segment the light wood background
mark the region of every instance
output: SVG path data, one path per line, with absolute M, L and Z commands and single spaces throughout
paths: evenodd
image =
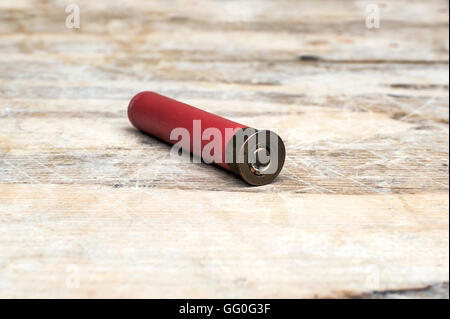
M 67 1 L 4 0 L 0 2 L 0 297 L 251 297 L 448 297 L 449 259 L 449 86 L 448 1 L 125 1 L 74 1 L 81 9 L 81 29 L 65 28 Z M 152 90 L 256 128 L 274 129 L 283 137 L 288 151 L 285 167 L 273 184 L 253 188 L 220 168 L 203 164 L 180 164 L 170 159 L 169 146 L 136 131 L 129 123 L 125 112 L 131 96 L 142 90 Z M 365 27 L 366 4 L 379 4 L 381 23 L 379 30 Z

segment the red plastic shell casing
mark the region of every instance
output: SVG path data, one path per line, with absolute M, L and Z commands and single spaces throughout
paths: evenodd
M 215 128 L 221 131 L 222 139 L 222 161 L 216 164 L 230 171 L 230 168 L 225 161 L 226 147 L 234 132 L 240 129 L 247 128 L 247 126 L 232 121 L 181 102 L 172 99 L 150 91 L 146 91 L 136 94 L 129 103 L 128 112 L 128 116 L 132 124 L 138 129 L 163 140 L 171 144 L 175 144 L 179 140 L 170 140 L 171 131 L 176 128 L 184 128 L 190 133 L 190 142 L 189 146 L 190 152 L 201 158 L 204 146 L 208 144 L 211 140 L 204 140 L 201 138 L 205 129 L 210 128 Z M 201 141 L 201 148 L 194 148 L 194 137 L 196 133 L 194 131 L 194 120 L 200 120 L 201 128 L 201 136 L 196 138 Z M 204 153 L 203 158 L 213 163 L 213 156 Z

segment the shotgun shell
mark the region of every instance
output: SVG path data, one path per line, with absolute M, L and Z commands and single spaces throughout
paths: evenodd
M 280 172 L 285 162 L 285 149 L 283 141 L 276 133 L 268 130 L 257 130 L 169 98 L 153 92 L 145 91 L 134 96 L 128 105 L 128 116 L 131 123 L 138 129 L 171 144 L 176 144 L 181 148 L 190 152 L 209 163 L 213 162 L 239 176 L 250 185 L 264 185 L 270 183 Z M 178 139 L 178 135 L 171 135 L 175 129 L 182 130 L 190 135 L 187 140 Z M 214 149 L 214 154 L 211 153 L 210 139 L 212 135 L 218 140 L 215 145 L 220 145 Z

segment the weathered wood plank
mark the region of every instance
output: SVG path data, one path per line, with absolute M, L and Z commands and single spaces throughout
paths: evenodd
M 191 55 L 197 58 L 216 59 L 225 54 L 235 60 L 243 56 L 255 60 L 255 55 L 265 57 L 291 58 L 301 54 L 316 54 L 331 59 L 355 59 L 442 60 L 448 61 L 448 3 L 441 1 L 414 2 L 406 1 L 387 2 L 380 4 L 382 27 L 374 30 L 365 27 L 365 6 L 374 1 L 327 1 L 319 6 L 313 1 L 298 2 L 294 1 L 234 2 L 206 2 L 199 5 L 184 2 L 179 7 L 165 1 L 150 1 L 145 4 L 128 2 L 117 5 L 94 5 L 89 1 L 78 1 L 83 14 L 82 21 L 83 27 L 74 34 L 64 27 L 65 17 L 64 4 L 41 3 L 28 12 L 19 7 L 14 10 L 14 1 L 11 1 L 0 26 L 6 38 L 0 37 L 1 43 L 8 40 L 7 50 L 30 52 L 35 46 L 49 53 L 60 53 L 69 59 L 73 54 L 77 58 L 86 54 L 99 54 L 105 58 L 115 58 L 119 50 L 124 57 L 131 54 L 136 58 L 150 57 L 156 53 L 160 59 L 169 60 Z M 45 43 L 40 40 L 43 33 L 46 37 Z
M 438 191 L 448 190 L 448 139 L 448 132 L 441 125 L 425 127 L 416 124 L 400 122 L 377 114 L 364 112 L 333 114 L 334 110 L 310 107 L 301 115 L 292 114 L 272 115 L 266 127 L 276 127 L 282 123 L 280 133 L 285 138 L 288 152 L 287 162 L 279 183 L 258 188 L 258 191 L 283 191 L 356 194 L 373 193 L 404 193 Z M 168 145 L 142 134 L 131 128 L 125 114 L 118 118 L 88 118 L 69 118 L 48 116 L 44 115 L 1 119 L 2 127 L 8 138 L 3 138 L 3 154 L 0 159 L 10 163 L 9 167 L 3 167 L 1 181 L 5 183 L 35 183 L 27 176 L 32 176 L 41 183 L 68 183 L 134 186 L 138 179 L 141 187 L 185 188 L 245 191 L 251 191 L 245 184 L 222 170 L 205 165 L 182 164 L 170 158 Z M 25 169 L 27 175 L 22 174 L 11 166 Z M 250 122 L 250 118 L 238 117 L 244 123 Z M 321 121 L 310 121 L 318 117 Z M 205 183 L 198 183 L 199 177 Z
M 381 1 L 381 29 L 369 29 L 364 26 L 366 2 L 342 1 L 271 1 L 185 1 L 80 1 L 82 29 L 65 29 L 64 2 L 0 1 L 0 297 L 365 297 L 448 296 L 449 229 L 448 224 L 449 85 L 448 48 L 448 1 Z M 287 148 L 286 166 L 274 184 L 252 188 L 225 171 L 209 165 L 179 163 L 169 157 L 169 146 L 132 128 L 126 117 L 126 107 L 131 97 L 140 90 L 153 90 L 253 127 L 274 129 L 283 137 Z M 67 283 L 73 265 L 80 271 L 80 288 L 70 289 Z
M 342 297 L 374 290 L 379 291 L 395 288 L 409 289 L 448 279 L 448 194 L 380 195 L 300 195 L 289 193 L 245 193 L 129 188 L 112 189 L 100 186 L 36 185 L 0 185 L 2 230 L 0 234 L 2 271 L 1 292 L 10 296 L 120 297 Z M 66 289 L 67 265 L 78 265 L 80 273 L 80 288 Z

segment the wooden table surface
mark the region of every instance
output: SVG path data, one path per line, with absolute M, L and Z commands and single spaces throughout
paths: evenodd
M 66 28 L 66 1 L 33 1 L 5 0 L 0 5 L 0 297 L 253 297 L 448 297 L 449 263 L 449 126 L 448 1 L 178 1 L 76 1 L 81 13 L 81 29 Z M 272 184 L 253 188 L 220 168 L 205 164 L 179 163 L 170 158 L 168 145 L 134 130 L 125 113 L 130 97 L 141 90 L 152 90 L 248 125 L 277 131 L 287 144 L 286 167 Z M 366 4 L 377 3 L 380 10 L 380 28 L 366 28 Z

